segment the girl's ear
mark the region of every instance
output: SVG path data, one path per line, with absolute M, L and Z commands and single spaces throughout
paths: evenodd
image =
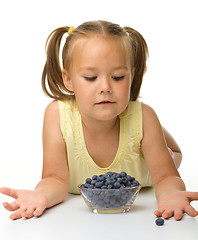
M 73 87 L 72 82 L 70 78 L 69 74 L 67 70 L 63 69 L 62 72 L 62 76 L 63 82 L 66 88 L 67 89 L 72 92 L 73 91 Z

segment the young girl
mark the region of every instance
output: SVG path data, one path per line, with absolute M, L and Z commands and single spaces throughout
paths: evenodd
M 185 186 L 177 170 L 181 160 L 181 153 L 177 144 L 171 136 L 161 125 L 153 109 L 147 105 L 139 102 L 138 98 L 143 76 L 146 70 L 146 63 L 148 52 L 146 42 L 138 32 L 129 27 L 122 28 L 118 25 L 103 21 L 95 21 L 85 23 L 76 28 L 63 27 L 57 29 L 51 33 L 47 41 L 47 59 L 42 78 L 42 84 L 44 92 L 55 100 L 49 104 L 45 111 L 43 131 L 43 168 L 42 179 L 33 191 L 1 188 L 0 192 L 16 199 L 13 203 L 2 203 L 6 209 L 14 212 L 9 218 L 18 219 L 22 217 L 29 218 L 42 215 L 44 210 L 64 201 L 67 193 L 79 193 L 77 186 L 83 183 L 87 177 L 104 173 L 110 171 L 118 172 L 125 171 L 136 178 L 142 186 L 154 186 L 158 203 L 158 208 L 154 215 L 169 218 L 174 215 L 176 220 L 180 220 L 184 212 L 191 216 L 197 216 L 198 212 L 190 206 L 190 202 L 198 199 L 198 192 L 185 192 Z M 59 50 L 64 33 L 68 33 L 62 52 L 63 67 L 62 71 L 59 62 Z

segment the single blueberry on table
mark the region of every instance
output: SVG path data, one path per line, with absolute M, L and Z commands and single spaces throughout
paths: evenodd
M 158 226 L 162 226 L 164 223 L 164 219 L 162 218 L 157 218 L 155 221 L 156 225 Z

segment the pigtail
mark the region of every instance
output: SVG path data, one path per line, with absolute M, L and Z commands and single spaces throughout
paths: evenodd
M 124 27 L 124 31 L 127 32 L 131 40 L 131 42 L 133 54 L 135 73 L 131 89 L 131 100 L 134 101 L 138 99 L 141 86 L 143 78 L 143 76 L 146 71 L 146 63 L 148 56 L 148 48 L 146 42 L 140 33 L 133 29 L 129 27 Z
M 60 48 L 61 40 L 63 36 L 69 29 L 69 27 L 63 27 L 55 30 L 50 34 L 46 42 L 46 51 L 47 59 L 43 70 L 42 79 L 42 87 L 45 94 L 52 98 L 57 99 L 61 99 L 65 98 L 66 94 L 63 92 L 68 92 L 68 91 L 65 87 L 62 78 L 62 73 L 60 65 L 59 56 L 59 52 Z M 49 89 L 48 91 L 47 87 L 48 85 Z

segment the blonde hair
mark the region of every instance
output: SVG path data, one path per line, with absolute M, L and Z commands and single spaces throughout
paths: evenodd
M 139 94 L 144 74 L 146 70 L 146 63 L 148 55 L 148 48 L 146 43 L 144 39 L 140 33 L 130 27 L 126 27 L 122 28 L 117 24 L 105 21 L 89 21 L 91 22 L 86 22 L 74 29 L 66 39 L 62 52 L 62 64 L 64 69 L 69 69 L 71 62 L 72 54 L 72 50 L 75 46 L 76 40 L 82 37 L 88 37 L 94 34 L 102 35 L 105 37 L 111 37 L 114 39 L 119 41 L 125 45 L 126 51 L 130 53 L 131 64 L 135 69 L 135 73 L 131 87 L 131 91 L 130 100 L 134 101 L 138 99 Z M 42 87 L 45 94 L 54 99 L 58 100 L 62 100 L 68 97 L 71 93 L 65 86 L 63 82 L 62 76 L 62 72 L 59 60 L 59 54 L 61 42 L 63 35 L 69 31 L 70 27 L 66 26 L 66 27 L 57 28 L 50 34 L 46 42 L 46 50 L 47 58 L 43 72 L 42 77 Z

